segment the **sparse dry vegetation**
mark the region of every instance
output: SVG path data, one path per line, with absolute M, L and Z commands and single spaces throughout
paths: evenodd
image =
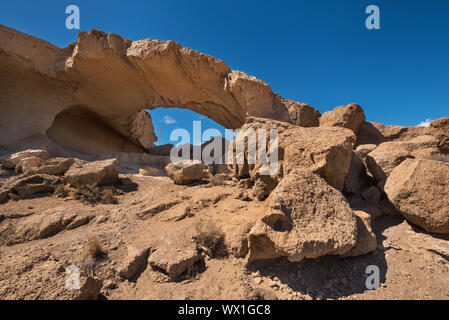
M 105 252 L 98 237 L 91 237 L 88 241 L 86 245 L 86 256 L 91 258 L 94 259 L 98 258 L 104 254 Z
M 99 187 L 95 185 L 84 185 L 76 188 L 76 195 L 81 201 L 93 204 L 98 202 L 101 200 L 100 191 Z
M 228 176 L 220 174 L 216 175 L 209 175 L 209 186 L 220 186 L 227 185 L 227 181 L 229 180 Z
M 103 204 L 117 204 L 118 202 L 113 189 L 111 188 L 107 188 L 102 191 L 101 202 Z
M 198 243 L 200 245 L 210 252 L 206 252 L 213 257 L 220 257 L 225 256 L 227 252 L 225 243 L 224 238 L 224 234 L 220 228 L 214 223 L 210 221 L 205 221 L 201 220 L 195 224 L 195 228 L 196 234 L 195 239 Z
M 57 197 L 64 198 L 68 196 L 69 196 L 71 189 L 70 191 L 70 186 L 66 184 L 59 184 L 55 189 L 54 193 Z

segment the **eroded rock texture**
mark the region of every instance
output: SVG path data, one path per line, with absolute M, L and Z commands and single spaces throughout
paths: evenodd
M 0 148 L 13 149 L 33 143 L 47 143 L 50 139 L 66 149 L 93 154 L 101 154 L 115 152 L 142 152 L 154 146 L 155 138 L 149 115 L 141 111 L 146 108 L 169 107 L 186 108 L 207 116 L 228 128 L 239 128 L 248 116 L 271 118 L 307 126 L 317 125 L 319 111 L 284 99 L 273 92 L 268 84 L 242 72 L 230 70 L 225 62 L 210 56 L 184 47 L 172 41 L 146 40 L 132 41 L 111 33 L 107 34 L 100 31 L 80 32 L 78 40 L 65 48 L 59 48 L 45 41 L 22 33 L 4 26 L 0 26 L 0 104 L 2 115 L 0 119 Z

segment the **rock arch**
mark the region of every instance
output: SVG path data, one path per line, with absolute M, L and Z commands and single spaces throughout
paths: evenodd
M 287 100 L 272 92 L 271 87 L 261 80 L 238 71 L 230 70 L 225 62 L 182 46 L 172 41 L 146 40 L 132 41 L 111 33 L 107 34 L 100 31 L 80 32 L 77 42 L 65 48 L 59 48 L 45 41 L 0 25 L 0 109 L 2 116 L 0 120 L 0 147 L 13 148 L 31 137 L 49 138 L 48 134 L 61 145 L 79 144 L 86 138 L 87 152 L 92 149 L 95 139 L 86 135 L 67 135 L 73 140 L 65 141 L 59 134 L 61 119 L 75 116 L 73 108 L 77 108 L 76 117 L 86 119 L 93 115 L 91 124 L 102 123 L 102 137 L 110 142 L 100 145 L 100 150 L 118 149 L 139 151 L 152 147 L 154 134 L 151 124 L 151 118 L 141 112 L 143 108 L 171 107 L 186 108 L 209 117 L 227 128 L 239 128 L 248 116 L 264 117 L 284 121 L 290 121 L 292 110 L 300 104 Z M 113 136 L 120 137 L 113 145 Z M 128 146 L 122 141 L 129 141 Z

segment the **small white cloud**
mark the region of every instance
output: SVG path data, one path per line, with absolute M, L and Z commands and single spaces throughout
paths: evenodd
M 163 119 L 164 123 L 168 125 L 175 124 L 177 121 L 173 118 L 167 115 L 163 117 Z
M 432 121 L 432 119 L 426 119 L 425 121 L 420 123 L 420 124 L 417 125 L 417 127 L 426 127 L 430 126 L 430 124 Z

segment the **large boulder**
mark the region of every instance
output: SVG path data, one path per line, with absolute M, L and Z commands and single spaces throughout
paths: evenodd
M 405 141 L 396 141 L 386 142 L 381 144 L 367 155 L 366 160 L 366 164 L 369 171 L 377 182 L 382 182 L 390 175 L 391 171 L 405 160 L 411 158 L 433 158 L 435 153 L 439 153 L 437 146 L 439 141 L 434 137 L 430 135 L 424 135 Z
M 109 160 L 96 161 L 92 162 L 80 161 L 75 162 L 65 174 L 64 178 L 66 182 L 73 186 L 92 185 L 115 184 L 118 180 L 117 167 L 119 163 L 117 159 L 107 159 Z
M 344 196 L 337 190 L 327 184 L 325 180 L 314 174 L 296 169 L 283 179 L 267 200 L 268 201 L 266 214 L 258 221 L 249 234 L 249 262 L 262 259 L 271 259 L 286 256 L 291 261 L 300 261 L 305 258 L 315 258 L 325 255 L 341 255 L 346 253 L 356 244 L 357 232 L 357 224 L 355 216 Z
M 351 130 L 356 133 L 357 133 L 361 124 L 365 122 L 365 117 L 363 109 L 358 104 L 352 103 L 348 105 L 336 107 L 334 110 L 326 112 L 321 116 L 320 121 L 320 126 L 334 126 L 346 128 Z
M 300 168 L 320 175 L 331 185 L 342 191 L 345 178 L 349 170 L 355 136 L 350 130 L 334 127 L 314 127 L 306 128 L 293 126 L 288 123 L 273 120 L 256 118 L 249 118 L 234 141 L 234 164 L 230 165 L 231 170 L 237 177 L 242 178 L 250 177 L 255 186 L 255 196 L 260 199 L 266 198 L 284 176 L 296 168 Z M 248 145 L 255 146 L 256 141 L 259 141 L 258 130 L 265 129 L 267 158 L 274 159 L 273 152 L 278 152 L 278 158 L 277 167 L 273 162 L 262 164 L 254 154 L 248 153 Z M 271 128 L 277 130 L 278 136 L 278 149 L 269 138 Z M 254 137 L 250 142 L 248 138 L 250 132 L 254 132 Z M 238 144 L 245 146 L 243 152 L 237 148 Z M 258 148 L 264 147 L 257 143 Z M 239 157 L 245 161 L 238 161 Z M 270 165 L 273 170 L 269 172 Z
M 206 179 L 209 175 L 209 170 L 208 166 L 203 163 L 199 161 L 193 160 L 186 160 L 188 161 L 183 161 L 171 163 L 166 166 L 165 170 L 167 174 L 176 184 L 183 185 L 190 184 L 194 182 L 199 181 Z
M 430 232 L 446 234 L 449 233 L 449 211 L 447 197 L 449 190 L 449 163 L 435 160 L 425 160 L 407 159 L 392 171 L 385 185 L 385 192 L 398 211 L 409 221 L 421 227 Z
M 38 149 L 39 150 L 27 150 L 7 155 L 1 156 L 0 159 L 0 163 L 4 168 L 9 169 L 14 169 L 19 162 L 21 160 L 26 158 L 33 157 L 37 158 L 41 160 L 47 160 L 51 157 L 50 153 L 46 150 L 42 150 Z

